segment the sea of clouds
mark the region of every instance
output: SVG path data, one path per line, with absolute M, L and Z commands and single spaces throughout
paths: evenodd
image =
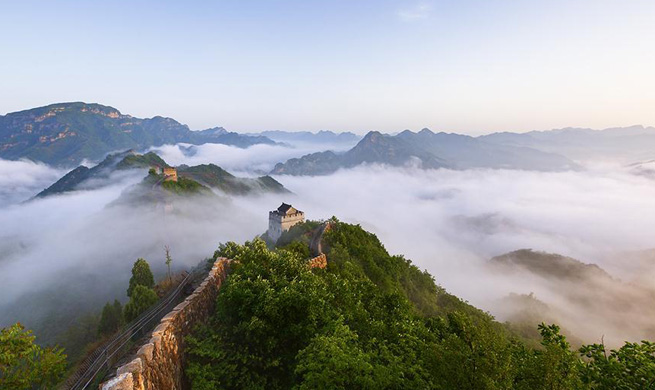
M 303 142 L 292 145 L 275 145 L 259 144 L 246 148 L 236 148 L 228 145 L 216 144 L 193 145 L 187 144 L 165 145 L 149 149 L 159 154 L 168 164 L 179 165 L 183 164 L 194 165 L 214 163 L 231 172 L 249 176 L 269 173 L 277 163 L 293 158 L 297 158 L 312 153 L 328 150 L 343 152 L 355 145 L 348 143 L 320 144 Z
M 144 172 L 111 177 L 105 187 L 22 203 L 65 173 L 37 163 L 0 161 L 1 178 L 0 211 L 0 326 L 17 321 L 38 323 L 41 311 L 33 307 L 39 292 L 51 292 L 68 300 L 76 298 L 83 309 L 99 308 L 106 300 L 126 299 L 124 292 L 132 263 L 139 257 L 147 258 L 159 279 L 165 274 L 163 245 L 170 245 L 176 270 L 187 269 L 210 257 L 220 242 L 249 240 L 267 230 L 268 211 L 285 201 L 304 211 L 309 219 L 325 219 L 335 216 L 344 221 L 359 224 L 378 235 L 391 254 L 403 254 L 420 267 L 428 270 L 443 287 L 473 304 L 500 316 L 499 299 L 510 293 L 535 293 L 539 299 L 562 306 L 567 303 L 551 286 L 530 275 L 496 275 L 484 267 L 491 257 L 522 248 L 557 253 L 599 265 L 616 277 L 629 282 L 652 268 L 628 265 L 620 253 L 654 248 L 655 222 L 655 180 L 633 174 L 623 168 L 607 165 L 578 172 L 553 173 L 501 170 L 424 170 L 412 165 L 394 168 L 370 164 L 320 177 L 275 177 L 294 194 L 239 197 L 230 199 L 194 199 L 178 204 L 173 214 L 154 209 L 111 205 L 125 190 L 142 179 Z M 221 145 L 202 145 L 190 153 L 187 145 L 168 145 L 156 149 L 169 164 L 215 163 L 234 172 L 266 172 L 276 163 L 315 149 L 260 145 L 242 149 Z M 609 330 L 586 325 L 583 332 L 595 341 Z M 642 336 L 611 329 L 617 340 Z

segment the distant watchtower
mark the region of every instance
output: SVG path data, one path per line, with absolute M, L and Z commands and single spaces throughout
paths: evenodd
M 163 169 L 164 181 L 173 181 L 177 182 L 178 178 L 176 168 L 172 167 L 166 167 Z
M 282 205 L 276 210 L 269 212 L 269 226 L 267 234 L 273 241 L 277 241 L 283 232 L 287 231 L 294 225 L 304 222 L 304 212 L 296 209 L 290 205 L 282 202 Z

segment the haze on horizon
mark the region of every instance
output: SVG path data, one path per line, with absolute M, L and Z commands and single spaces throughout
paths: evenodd
M 339 1 L 321 4 L 301 1 L 247 2 L 127 2 L 97 3 L 28 1 L 3 3 L 0 15 L 0 43 L 4 49 L 0 67 L 0 114 L 66 101 L 84 101 L 110 105 L 138 117 L 170 116 L 195 129 L 223 126 L 232 131 L 292 130 L 379 131 L 394 132 L 407 128 L 478 134 L 499 131 L 522 131 L 569 127 L 606 128 L 638 124 L 655 125 L 655 76 L 655 53 L 651 48 L 655 38 L 655 2 L 638 0 L 623 1 L 593 0 L 537 2 L 485 1 Z

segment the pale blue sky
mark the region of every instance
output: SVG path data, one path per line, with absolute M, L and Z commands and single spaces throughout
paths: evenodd
M 168 115 L 196 129 L 220 125 L 234 131 L 256 131 L 269 129 L 350 131 L 419 129 L 423 127 L 474 134 L 505 130 L 520 131 L 570 126 L 605 127 L 639 124 L 655 125 L 655 1 L 563 0 L 537 1 L 503 0 L 397 1 L 348 0 L 319 2 L 315 1 L 37 1 L 0 1 L 0 114 L 61 101 L 99 102 L 136 116 Z

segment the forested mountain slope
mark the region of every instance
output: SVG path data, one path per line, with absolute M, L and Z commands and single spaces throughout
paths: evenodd
M 264 241 L 257 239 L 244 245 L 229 243 L 221 246 L 215 255 L 235 259 L 231 274 L 219 292 L 215 315 L 188 339 L 186 374 L 194 389 L 314 389 L 319 388 L 404 389 L 644 389 L 655 374 L 655 345 L 649 343 L 631 344 L 606 354 L 602 345 L 585 346 L 574 352 L 556 325 L 539 325 L 542 346 L 536 348 L 526 345 L 490 316 L 449 294 L 437 285 L 431 276 L 400 256 L 390 256 L 377 238 L 359 227 L 334 220 L 324 236 L 328 261 L 327 269 L 309 268 L 307 243 L 316 224 L 308 223 L 292 228 L 278 249 L 270 250 Z

